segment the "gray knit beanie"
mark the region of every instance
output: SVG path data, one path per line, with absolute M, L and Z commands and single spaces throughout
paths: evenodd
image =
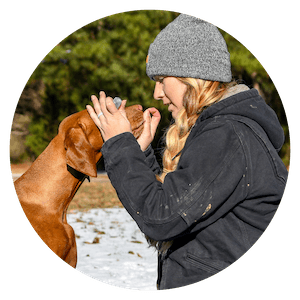
M 181 14 L 172 22 L 167 25 L 157 36 L 149 48 L 146 67 L 146 72 L 150 79 L 154 80 L 154 76 L 159 75 L 164 76 L 185 77 L 198 78 L 206 80 L 225 82 L 230 82 L 232 78 L 231 71 L 230 57 L 225 40 L 219 31 L 215 26 L 200 19 L 187 15 Z

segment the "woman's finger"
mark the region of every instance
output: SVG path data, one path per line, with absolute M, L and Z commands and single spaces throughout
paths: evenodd
M 94 109 L 97 115 L 98 114 L 101 112 L 100 105 L 98 98 L 94 95 L 92 95 L 91 98 L 92 104 L 93 102 Z
M 94 95 L 91 96 L 91 101 L 93 102 L 94 108 L 95 113 L 98 119 L 103 115 L 104 115 L 100 108 L 100 104 L 98 98 Z M 89 112 L 92 113 L 91 109 Z M 90 109 L 92 108 L 91 106 Z
M 87 105 L 86 108 L 90 116 L 94 122 L 97 126 L 98 127 L 100 128 L 101 127 L 101 123 L 98 117 L 96 112 L 95 112 L 94 108 L 89 105 Z
M 106 106 L 106 96 L 105 92 L 101 91 L 100 90 L 99 97 L 99 104 L 100 110 L 99 108 L 99 113 L 102 112 L 105 118 L 106 116 L 107 118 L 108 113 L 109 113 Z
M 145 122 L 144 123 L 144 127 L 143 131 L 141 135 L 137 140 L 140 146 L 142 151 L 146 150 L 153 140 L 156 132 L 157 127 L 161 117 L 159 111 L 155 108 L 149 108 L 144 111 L 144 113 L 143 117 Z
M 125 107 L 126 107 L 127 100 L 122 100 L 121 104 L 119 108 L 120 111 L 125 111 Z
M 154 137 L 155 134 L 159 123 L 161 118 L 161 116 L 159 112 L 156 108 L 153 107 L 148 109 L 149 113 L 149 116 L 152 115 L 150 122 L 150 131 L 152 136 Z
M 125 109 L 127 101 L 128 100 L 122 100 L 122 102 L 118 110 L 119 110 L 120 113 L 126 118 L 127 118 L 127 115 Z
M 113 99 L 111 97 L 107 97 L 105 100 L 106 106 L 107 111 L 112 114 L 114 114 L 118 112 L 118 110 L 114 102 L 113 103 Z
M 149 111 L 154 119 L 159 120 L 160 120 L 161 116 L 159 110 L 154 107 L 150 107 L 152 108 L 148 108 Z
M 143 133 L 148 136 L 149 135 L 150 137 L 151 133 L 151 116 L 149 110 L 150 109 L 148 109 L 144 111 L 143 117 L 145 122 L 144 123 L 144 128 Z

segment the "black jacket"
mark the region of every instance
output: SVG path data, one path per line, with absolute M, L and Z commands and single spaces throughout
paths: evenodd
M 157 181 L 155 175 L 159 171 L 152 148 L 143 153 L 135 139 L 131 133 L 124 133 L 107 140 L 102 149 L 107 173 L 123 205 L 137 223 L 142 232 L 151 238 L 158 241 L 174 240 L 173 244 L 165 256 L 159 255 L 158 278 L 158 289 L 165 289 L 183 286 L 202 280 L 224 269 L 245 253 L 257 240 L 266 228 L 273 217 L 282 197 L 287 177 L 287 170 L 277 153 L 284 143 L 283 131 L 274 112 L 259 95 L 255 88 L 229 97 L 209 107 L 200 115 L 185 144 L 176 171 L 168 174 L 163 184 Z

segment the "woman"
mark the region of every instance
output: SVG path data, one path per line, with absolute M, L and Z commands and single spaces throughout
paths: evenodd
M 118 111 L 110 98 L 101 91 L 99 99 L 92 95 L 93 108 L 88 106 L 90 115 L 100 130 L 105 141 L 102 149 L 107 173 L 123 205 L 136 222 L 151 244 L 159 250 L 157 289 L 167 289 L 183 286 L 200 281 L 224 269 L 246 252 L 257 240 L 266 228 L 274 215 L 282 197 L 287 177 L 287 171 L 277 153 L 284 142 L 283 131 L 274 112 L 265 103 L 256 90 L 231 82 L 231 69 L 229 55 L 225 41 L 216 27 L 199 19 L 182 14 L 161 31 L 150 46 L 147 61 L 147 75 L 156 82 L 153 98 L 163 101 L 175 120 L 166 133 L 166 145 L 163 157 L 163 169 L 161 173 L 150 145 L 152 141 L 160 119 L 160 113 L 154 108 L 147 109 L 144 113 L 144 131 L 140 138 L 136 141 L 131 132 L 131 128 L 124 111 L 125 100 Z

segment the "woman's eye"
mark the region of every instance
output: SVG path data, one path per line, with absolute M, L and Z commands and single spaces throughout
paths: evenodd
M 155 75 L 154 80 L 160 83 L 163 83 L 163 81 L 165 77 L 161 76 L 156 76 Z

